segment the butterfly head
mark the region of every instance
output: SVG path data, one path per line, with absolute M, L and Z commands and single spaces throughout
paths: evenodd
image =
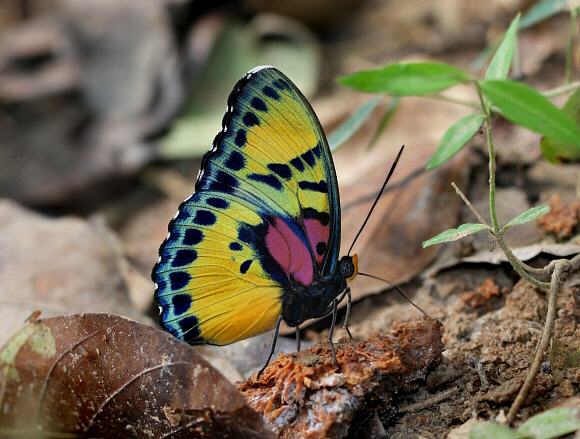
M 339 262 L 339 271 L 343 278 L 350 282 L 357 276 L 358 272 L 358 257 L 356 254 L 352 256 L 344 256 Z

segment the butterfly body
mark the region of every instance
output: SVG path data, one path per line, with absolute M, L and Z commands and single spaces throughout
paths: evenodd
M 267 331 L 277 325 L 280 316 L 289 326 L 298 326 L 308 319 L 322 317 L 336 309 L 336 303 L 346 295 L 347 281 L 356 276 L 356 257 L 347 256 L 338 259 L 340 240 L 340 207 L 337 182 L 331 154 L 320 123 L 306 99 L 287 77 L 273 67 L 254 68 L 237 83 L 228 100 L 228 108 L 211 150 L 204 156 L 193 195 L 182 203 L 169 225 L 169 233 L 159 250 L 159 259 L 153 270 L 152 277 L 156 285 L 155 298 L 161 309 L 161 325 L 177 337 L 191 344 L 228 344 Z

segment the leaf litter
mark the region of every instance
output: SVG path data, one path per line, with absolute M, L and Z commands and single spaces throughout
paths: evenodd
M 0 431 L 2 435 L 19 434 L 23 437 L 64 437 L 68 434 L 79 437 L 202 438 L 264 438 L 273 437 L 260 416 L 252 410 L 238 390 L 204 360 L 195 350 L 166 333 L 128 319 L 108 314 L 78 314 L 39 320 L 28 324 L 13 336 L 0 353 Z

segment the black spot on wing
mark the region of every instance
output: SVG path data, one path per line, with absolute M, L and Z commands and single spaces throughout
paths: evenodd
M 197 210 L 195 216 L 192 221 L 195 224 L 202 226 L 210 226 L 215 224 L 217 220 L 216 216 L 213 212 L 205 210 Z
M 271 163 L 267 165 L 268 169 L 278 175 L 278 176 L 287 180 L 290 180 L 292 177 L 292 172 L 290 168 L 287 164 L 273 163 Z
M 215 181 L 218 185 L 227 186 L 233 188 L 235 188 L 239 186 L 239 181 L 232 175 L 221 170 L 217 172 Z
M 319 141 L 316 146 L 313 148 L 311 150 L 317 158 L 321 158 L 321 144 Z
M 240 128 L 237 132 L 234 141 L 235 145 L 239 147 L 243 147 L 246 143 L 247 139 L 247 134 L 245 129 Z
M 188 246 L 193 246 L 199 244 L 203 239 L 203 233 L 201 230 L 197 229 L 187 229 L 184 234 L 182 244 Z
M 257 97 L 253 97 L 250 104 L 253 108 L 259 111 L 263 112 L 267 112 L 268 108 L 265 102 L 261 98 Z
M 301 159 L 298 157 L 295 158 L 290 160 L 290 164 L 296 169 L 301 172 L 303 172 L 305 168 L 303 163 Z
M 183 340 L 188 343 L 194 344 L 204 342 L 200 332 L 198 319 L 194 316 L 188 316 L 178 321 L 179 328 L 181 329 L 181 333 L 176 335 Z
M 308 207 L 303 209 L 303 215 L 304 219 L 315 219 L 317 220 L 324 226 L 328 225 L 330 221 L 330 215 L 326 212 L 320 212 L 313 208 Z
M 254 173 L 246 175 L 249 180 L 258 182 L 263 183 L 277 190 L 282 191 L 283 187 L 279 179 L 275 176 L 271 174 L 261 174 Z
M 229 207 L 229 203 L 226 199 L 214 197 L 210 197 L 206 199 L 206 203 L 210 206 L 219 209 L 225 209 Z
M 233 251 L 240 251 L 244 248 L 243 247 L 240 243 L 236 242 L 231 242 L 229 245 L 229 249 Z
M 262 92 L 268 97 L 273 99 L 278 100 L 280 99 L 280 95 L 275 89 L 268 85 L 263 87 Z
M 323 179 L 321 181 L 317 183 L 308 181 L 300 181 L 298 184 L 301 189 L 324 193 L 328 193 L 328 188 L 326 183 Z
M 194 262 L 197 258 L 197 254 L 196 250 L 192 249 L 181 249 L 176 252 L 171 264 L 172 267 L 182 267 L 190 264 Z
M 179 316 L 188 312 L 191 306 L 192 302 L 192 296 L 188 294 L 177 294 L 172 297 L 173 313 L 174 311 L 175 316 Z
M 309 150 L 302 154 L 301 155 L 302 159 L 311 167 L 315 167 L 314 166 L 316 162 L 313 152 L 311 151 L 313 150 Z
M 252 244 L 253 243 L 255 238 L 251 231 L 249 230 L 248 226 L 241 226 L 238 231 L 238 239 L 243 242 L 248 244 Z
M 272 84 L 275 87 L 280 90 L 291 90 L 291 88 L 290 86 L 285 80 L 281 79 L 277 79 L 273 81 Z
M 318 255 L 322 255 L 326 252 L 327 246 L 328 245 L 324 242 L 318 242 L 316 246 L 316 251 Z
M 183 288 L 188 284 L 192 277 L 186 272 L 182 271 L 177 271 L 175 272 L 171 272 L 169 275 L 170 286 L 173 291 L 176 291 Z
M 241 274 L 245 274 L 248 270 L 250 266 L 253 261 L 251 260 L 245 260 L 240 266 L 240 272 Z
M 243 124 L 247 127 L 251 127 L 260 125 L 260 121 L 256 114 L 250 111 L 246 112 L 242 119 Z
M 228 158 L 224 164 L 227 168 L 233 171 L 238 171 L 244 168 L 246 163 L 244 156 L 239 152 L 234 150 L 230 154 Z

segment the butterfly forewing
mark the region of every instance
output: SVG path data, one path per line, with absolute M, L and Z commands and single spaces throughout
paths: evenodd
M 229 111 L 224 118 L 225 131 L 216 138 L 215 150 L 207 154 L 203 164 L 203 172 L 197 184 L 198 189 L 217 189 L 223 191 L 230 191 L 259 205 L 274 216 L 295 222 L 305 233 L 308 247 L 313 250 L 313 255 L 319 264 L 326 258 L 333 263 L 338 257 L 338 244 L 340 231 L 339 218 L 339 204 L 335 172 L 327 142 L 319 122 L 306 99 L 287 77 L 274 68 L 264 68 L 249 73 L 237 84 L 229 99 Z
M 160 249 L 160 259 L 153 272 L 157 300 L 162 308 L 162 324 L 177 337 L 192 343 L 226 344 L 252 336 L 273 327 L 281 311 L 281 298 L 286 289 L 297 283 L 308 286 L 316 276 L 335 272 L 338 255 L 340 235 L 338 191 L 334 168 L 326 140 L 319 122 L 307 101 L 287 77 L 273 67 L 256 68 L 239 81 L 230 96 L 222 130 L 215 139 L 213 148 L 204 156 L 194 195 L 184 202 L 170 225 L 168 237 Z

